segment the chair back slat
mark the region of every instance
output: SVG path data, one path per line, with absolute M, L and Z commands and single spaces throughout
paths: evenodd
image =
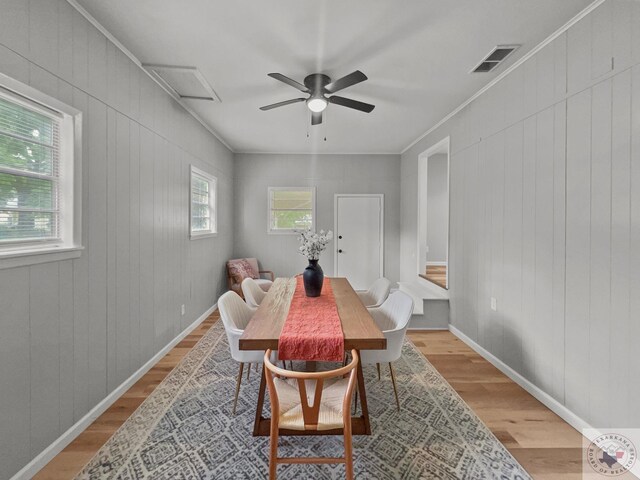
M 297 381 L 305 428 L 312 429 L 317 429 L 320 407 L 322 399 L 323 386 L 324 382 L 322 378 L 315 381 L 315 385 L 313 401 L 312 405 L 309 404 L 309 398 L 307 394 L 306 383 L 305 379 L 298 378 Z

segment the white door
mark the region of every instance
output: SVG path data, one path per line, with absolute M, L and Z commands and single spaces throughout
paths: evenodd
M 335 274 L 339 277 L 346 277 L 355 290 L 365 290 L 377 279 L 383 275 L 383 229 L 384 201 L 383 195 L 359 195 L 337 194 L 335 198 Z

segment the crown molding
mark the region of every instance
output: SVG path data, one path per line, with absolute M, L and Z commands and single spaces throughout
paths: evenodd
M 358 155 L 381 156 L 400 156 L 400 152 L 366 152 L 368 151 L 360 152 L 357 151 L 353 152 L 324 152 L 302 151 L 235 151 L 235 155 L 308 155 L 319 156 L 342 155 Z

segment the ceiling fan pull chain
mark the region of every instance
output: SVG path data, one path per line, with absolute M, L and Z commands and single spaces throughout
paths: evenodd
M 323 128 L 323 132 L 324 140 L 326 143 L 327 139 L 326 133 L 328 121 L 328 112 L 325 111 L 324 117 L 324 121 L 322 126 Z

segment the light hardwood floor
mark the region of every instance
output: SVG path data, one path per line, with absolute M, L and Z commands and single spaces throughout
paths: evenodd
M 445 378 L 535 479 L 579 479 L 581 464 L 581 436 L 571 427 L 449 332 L 409 332 L 411 339 Z M 89 461 L 96 452 L 200 339 L 219 317 L 215 311 L 209 318 L 181 342 L 76 439 L 59 454 L 34 478 L 39 479 L 70 479 Z
M 448 382 L 521 464 L 535 479 L 548 480 L 577 480 L 582 478 L 582 436 L 568 424 L 456 337 L 450 331 L 436 331 L 426 332 L 410 331 L 408 336 Z
M 447 289 L 447 266 L 440 266 L 428 265 L 425 269 L 425 274 L 421 275 L 422 277 L 443 288 Z

